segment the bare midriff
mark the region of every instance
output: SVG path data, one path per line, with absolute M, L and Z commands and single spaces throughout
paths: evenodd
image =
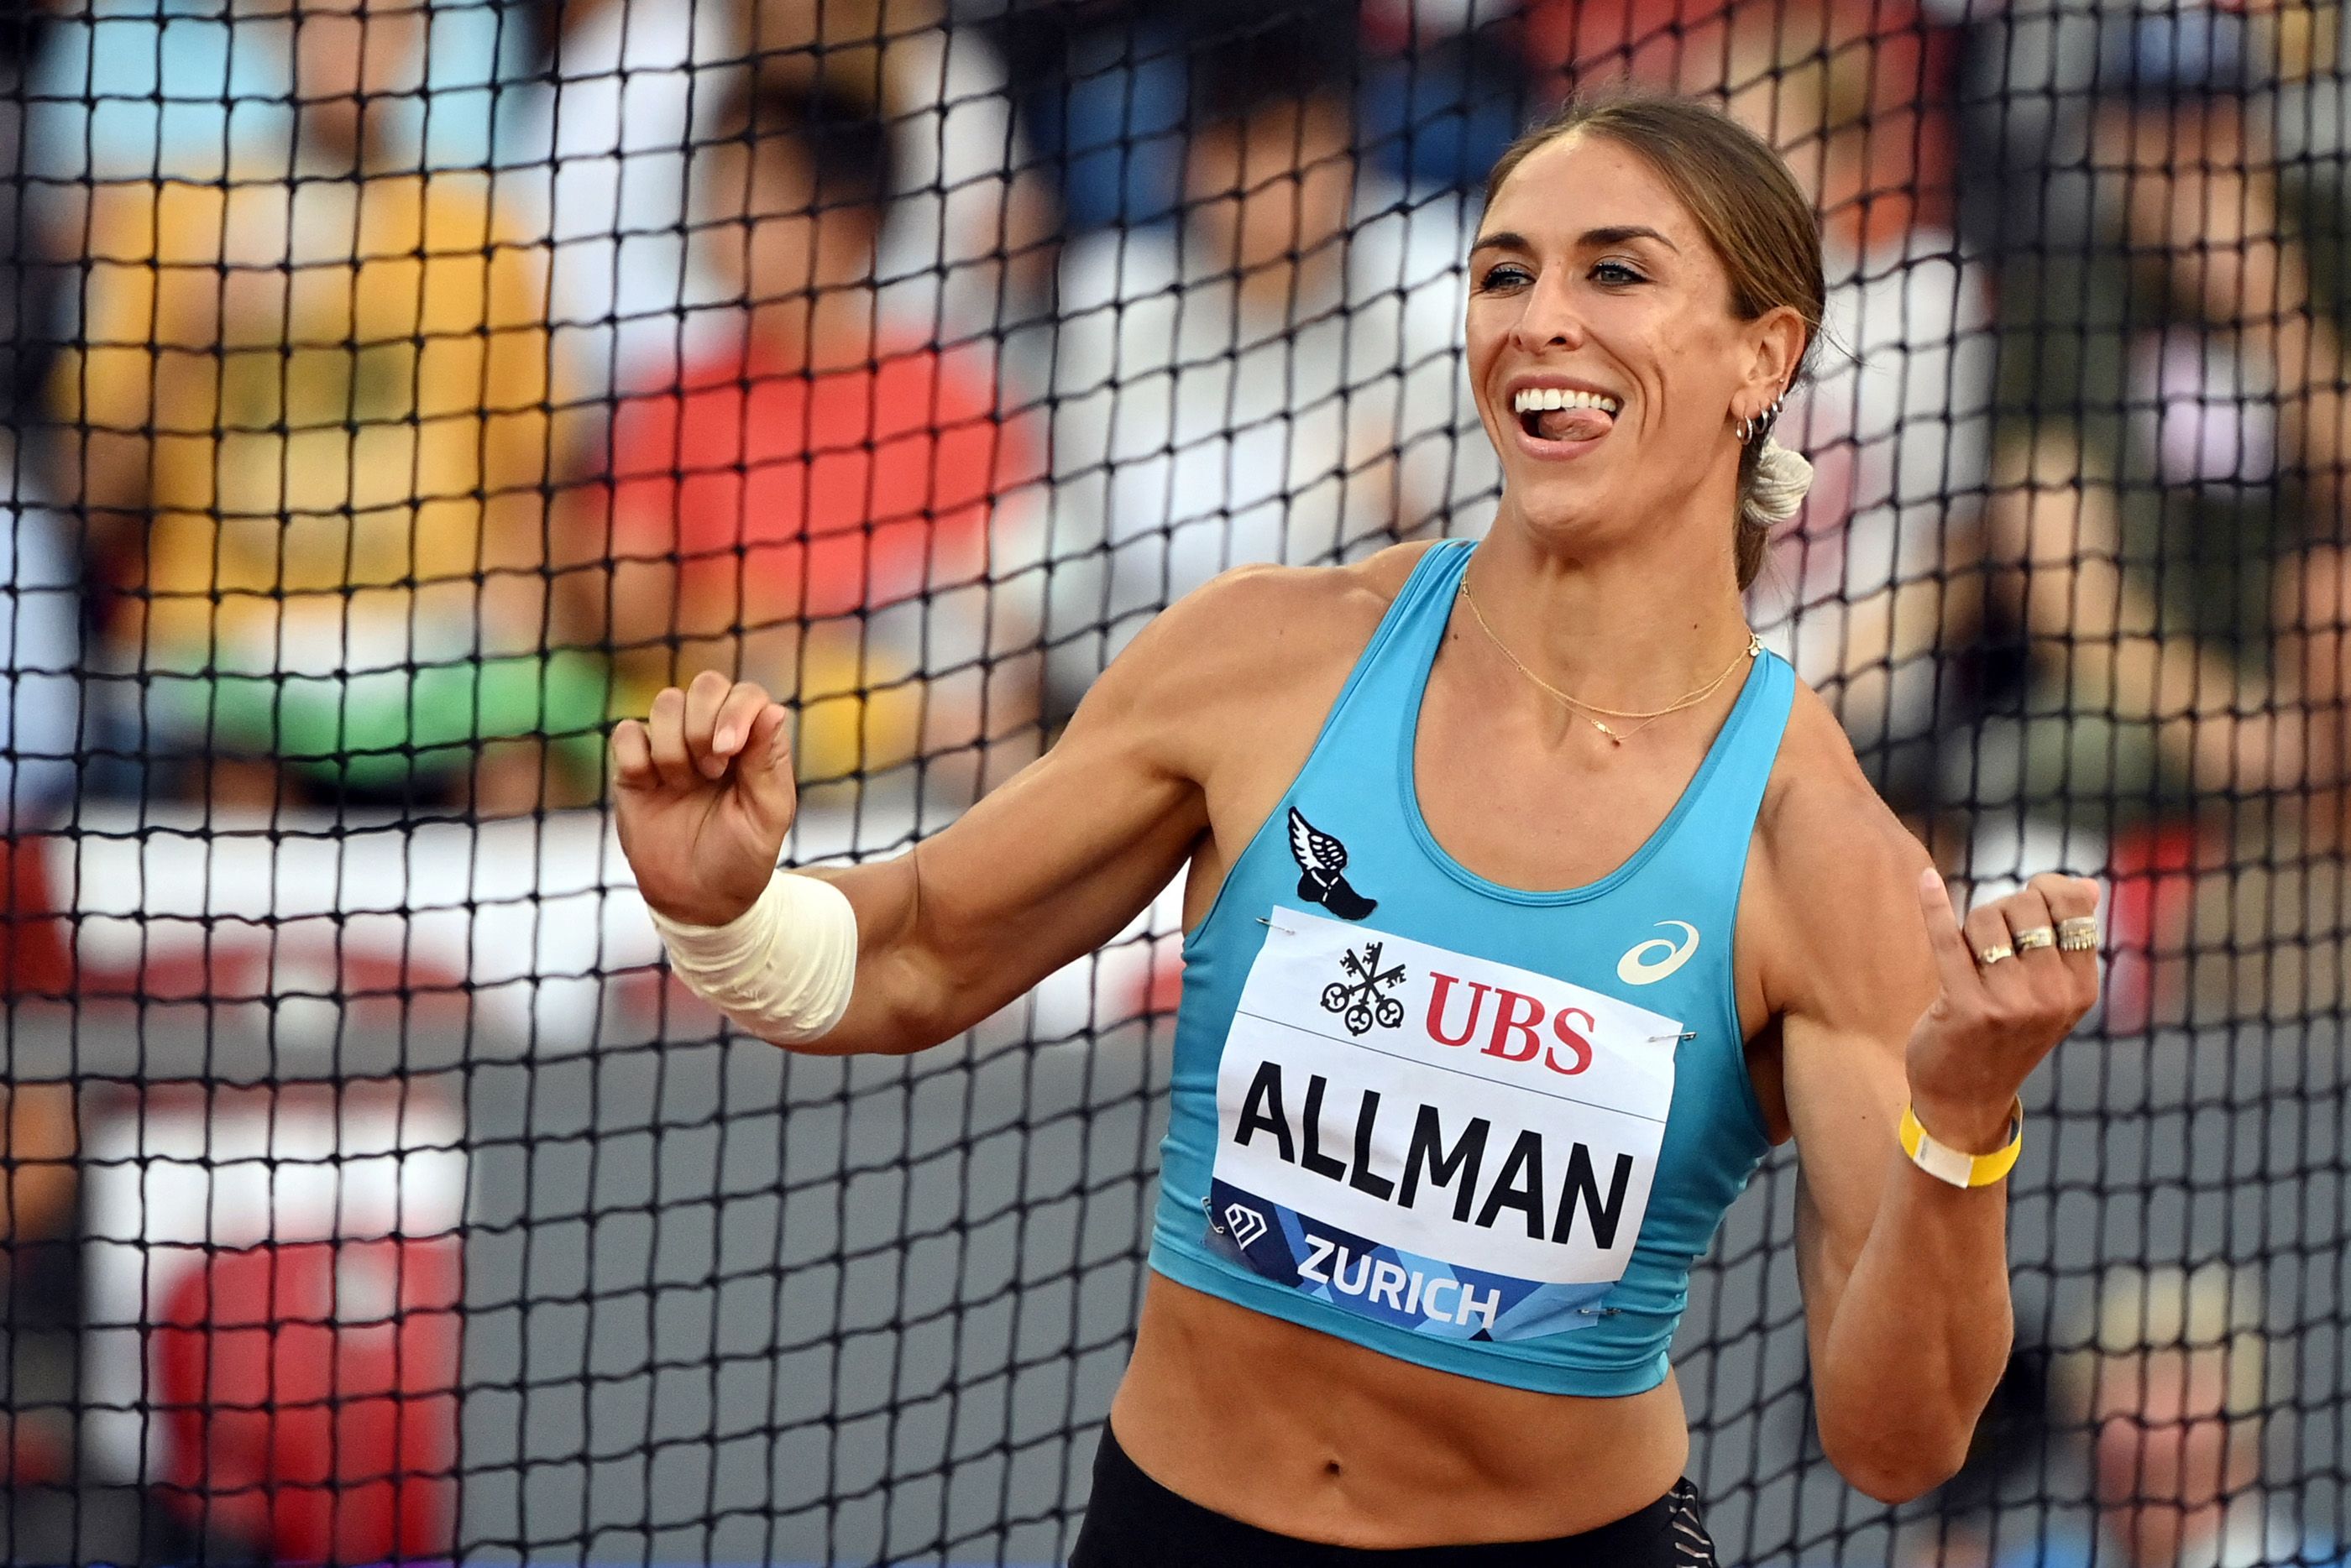
M 1687 1423 L 1675 1380 L 1635 1396 L 1599 1398 L 1539 1393 L 1421 1367 L 1151 1275 L 1134 1355 L 1111 1415 L 1119 1442 L 1145 1474 L 1182 1497 L 1232 1519 L 1298 1539 L 1369 1549 L 1546 1540 L 1590 1530 L 1640 1510 L 1672 1488 L 1687 1459 Z

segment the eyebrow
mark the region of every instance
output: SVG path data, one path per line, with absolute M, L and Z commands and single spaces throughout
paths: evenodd
M 1645 225 L 1614 225 L 1586 230 L 1579 238 L 1579 245 L 1588 247 L 1614 244 L 1635 239 L 1653 240 L 1679 254 L 1678 246 L 1663 233 Z M 1499 231 L 1479 237 L 1471 247 L 1472 254 L 1490 247 L 1531 251 L 1534 248 L 1522 234 L 1510 231 Z

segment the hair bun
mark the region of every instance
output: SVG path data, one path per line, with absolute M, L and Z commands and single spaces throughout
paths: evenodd
M 1750 525 L 1770 530 L 1795 516 L 1814 479 L 1813 467 L 1804 457 L 1766 436 L 1758 454 L 1753 476 L 1741 501 L 1741 519 Z

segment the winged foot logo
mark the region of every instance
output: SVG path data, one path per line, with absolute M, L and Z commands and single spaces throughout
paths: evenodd
M 1293 806 L 1288 818 L 1290 846 L 1301 872 L 1297 891 L 1300 898 L 1321 906 L 1342 919 L 1357 921 L 1367 917 L 1377 908 L 1377 900 L 1361 896 L 1342 875 L 1348 864 L 1347 847 L 1336 837 L 1316 828 Z

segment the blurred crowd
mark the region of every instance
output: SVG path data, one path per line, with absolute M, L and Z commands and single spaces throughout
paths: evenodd
M 200 11 L 124 1 L 22 16 L 7 35 L 5 273 L 11 449 L 9 801 L 19 823 L 104 797 L 503 814 L 597 798 L 601 726 L 668 680 L 716 667 L 796 697 L 808 781 L 872 781 L 917 763 L 925 791 L 961 801 L 1035 752 L 1141 619 L 1228 564 L 1344 559 L 1400 537 L 1482 528 L 1497 479 L 1457 365 L 1462 255 L 1483 168 L 1528 115 L 1565 91 L 1627 80 L 1713 94 L 1781 145 L 1819 202 L 1833 283 L 1828 336 L 1782 434 L 1813 454 L 1820 482 L 1756 592 L 1756 620 L 1839 709 L 1878 781 L 1959 874 L 2104 867 L 2147 880 L 2147 940 L 2181 940 L 2199 867 L 2250 857 L 2287 875 L 2230 919 L 2318 901 L 2344 828 L 2340 515 L 2351 423 L 2338 317 L 2342 95 L 2336 9 L 1913 0 L 1301 0 L 1278 7 L 1145 0 L 247 0 Z M 2335 984 L 2324 944 L 2293 943 L 2302 1002 Z M 2199 807 L 2249 797 L 2274 805 L 2251 830 Z
M 12 831 L 36 835 L 109 800 L 252 817 L 290 809 L 501 815 L 597 801 L 606 722 L 701 669 L 758 680 L 796 702 L 799 767 L 815 801 L 900 775 L 952 808 L 1031 757 L 1152 612 L 1231 564 L 1348 560 L 1395 540 L 1483 528 L 1499 480 L 1458 366 L 1463 258 L 1485 167 L 1531 116 L 1563 93 L 1627 81 L 1714 95 L 1779 145 L 1818 202 L 1831 278 L 1829 333 L 1780 436 L 1813 455 L 1819 481 L 1755 588 L 1755 624 L 1839 710 L 1872 775 L 1953 873 L 1983 883 L 2060 867 L 2109 879 L 2116 955 L 2109 1028 L 2308 1016 L 2341 1007 L 2351 742 L 2351 368 L 2346 368 L 2343 12 L 2273 0 L 34 0 L 0 23 L 0 438 L 10 460 L 0 539 L 1 760 Z M 12 1224 L 37 1232 L 43 1139 L 62 1137 L 31 1094 L 11 1098 Z M 2203 1282 L 2165 1280 L 2170 1327 L 2235 1321 Z M 2175 1404 L 2210 1378 L 2193 1356 L 2170 1366 Z
M 2340 1568 L 2351 1556 L 2301 1505 L 2278 1414 L 2297 1377 L 2286 1344 L 2266 1334 L 2268 1306 L 2257 1268 L 2210 1261 L 2195 1264 L 2114 1265 L 2078 1293 L 2072 1310 L 2060 1314 L 2052 1343 L 2030 1345 L 2014 1357 L 1962 1474 L 1897 1529 L 1892 1562 L 1905 1568 L 2251 1568 L 2270 1564 Z
M 1035 751 L 1142 618 L 1228 564 L 1343 559 L 1401 537 L 1482 528 L 1496 474 L 1457 366 L 1461 256 L 1483 168 L 1528 115 L 1562 92 L 1626 80 L 1713 94 L 1781 145 L 1819 202 L 1833 283 L 1828 336 L 1782 434 L 1813 455 L 1821 478 L 1757 590 L 1757 622 L 1838 707 L 1879 782 L 1959 873 L 2105 867 L 2154 879 L 2244 857 L 2316 878 L 2342 837 L 2342 479 L 2351 432 L 2338 322 L 2341 16 L 2334 9 L 1822 0 L 1301 0 L 1278 7 L 1123 0 L 246 0 L 197 13 L 125 3 L 22 18 L 13 32 L 5 297 L 13 315 L 11 815 L 25 823 L 105 796 L 501 814 L 595 799 L 601 725 L 667 681 L 715 667 L 796 696 L 809 782 L 864 780 L 919 763 L 925 790 L 963 800 Z M 2266 800 L 2253 853 L 2199 803 Z M 2332 959 L 2312 948 L 2289 985 L 2332 986 Z

